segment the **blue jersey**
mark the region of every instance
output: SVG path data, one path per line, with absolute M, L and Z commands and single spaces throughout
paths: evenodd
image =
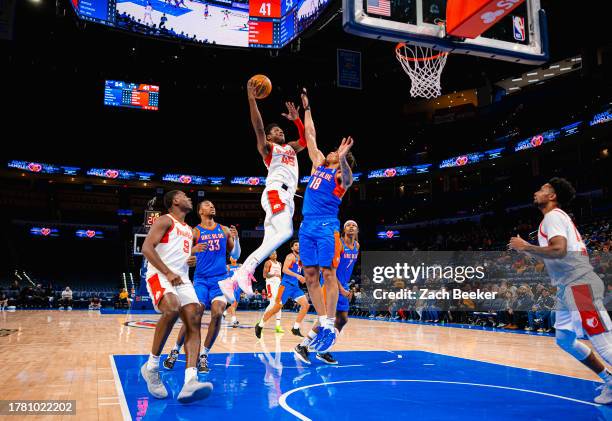
M 297 278 L 283 273 L 283 274 L 281 282 L 283 284 L 294 286 L 298 286 L 298 284 L 299 280 Z M 289 269 L 295 273 L 302 275 L 302 266 L 300 261 L 298 257 L 293 264 Z
M 348 245 L 344 243 L 344 240 L 341 240 L 342 242 L 343 249 L 340 256 L 340 260 L 336 271 L 337 277 L 342 286 L 346 289 L 348 289 L 348 285 L 356 262 L 359 254 L 359 249 L 358 244 L 355 240 L 352 250 Z
M 222 229 L 220 224 L 216 224 L 214 228 L 209 230 L 199 224 L 195 229 L 197 231 L 196 244 L 203 243 L 207 243 L 208 247 L 205 251 L 196 253 L 197 260 L 194 278 L 203 277 L 212 277 L 227 274 L 226 257 L 226 249 L 227 239 Z
M 337 219 L 339 209 L 345 190 L 337 181 L 336 174 L 338 170 L 329 168 L 324 166 L 319 166 L 311 176 L 305 192 L 302 212 L 305 219 Z

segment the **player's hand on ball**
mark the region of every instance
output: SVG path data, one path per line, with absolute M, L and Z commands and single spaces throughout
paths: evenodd
M 529 245 L 529 243 L 521 238 L 518 234 L 516 237 L 512 237 L 507 247 L 511 250 L 521 251 L 525 251 Z
M 235 226 L 233 225 L 231 225 L 229 229 L 230 233 L 230 234 L 232 237 L 233 238 L 237 238 L 238 236 L 238 232 Z
M 183 282 L 180 276 L 170 271 L 170 272 L 167 273 L 166 276 L 168 280 L 173 286 L 177 286 L 183 283 Z
M 187 263 L 189 267 L 193 267 L 196 266 L 197 259 L 196 256 L 191 255 L 187 260 Z
M 287 108 L 288 112 L 286 113 L 282 113 L 282 117 L 283 116 L 289 120 L 294 121 L 299 118 L 299 108 L 300 107 L 296 108 L 294 103 L 290 102 L 286 102 L 285 104 Z
M 247 90 L 248 98 L 251 99 L 256 99 L 256 82 L 252 80 L 249 80 L 247 84 Z
M 340 158 L 345 158 L 348 153 L 352 147 L 354 142 L 351 136 L 342 139 L 341 144 L 338 150 L 338 154 Z

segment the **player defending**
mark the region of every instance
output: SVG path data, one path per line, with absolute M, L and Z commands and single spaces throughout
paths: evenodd
M 217 223 L 213 220 L 216 213 L 214 205 L 211 201 L 205 200 L 198 205 L 198 212 L 202 221 L 193 231 L 196 245 L 203 244 L 203 251 L 196 253 L 196 265 L 194 277 L 195 292 L 200 303 L 204 306 L 210 308 L 211 314 L 211 319 L 199 359 L 198 373 L 208 373 L 208 355 L 219 333 L 222 316 L 227 304 L 226 298 L 219 285 L 219 281 L 227 278 L 226 250 L 231 250 L 231 257 L 239 258 L 240 250 L 237 233 L 234 227 L 228 228 Z M 179 355 L 181 346 L 185 338 L 185 326 L 182 326 L 176 343 L 168 357 L 164 362 L 164 367 L 171 370 Z
M 590 348 L 577 340 L 585 332 L 597 352 L 607 364 L 612 364 L 612 337 L 610 331 L 612 323 L 603 303 L 604 285 L 591 266 L 586 248 L 581 237 L 571 219 L 561 208 L 568 204 L 575 196 L 575 190 L 567 180 L 560 178 L 553 178 L 534 193 L 534 203 L 545 216 L 538 229 L 538 246 L 532 245 L 518 236 L 510 239 L 509 248 L 543 259 L 553 285 L 557 286 L 557 305 L 555 326 L 557 344 L 563 349 L 597 374 L 604 381 L 605 386 L 601 394 L 594 399 L 597 404 L 612 404 L 612 374 Z
M 305 88 L 302 94 L 302 102 L 305 112 L 305 133 L 309 156 L 312 162 L 312 168 L 310 180 L 306 189 L 303 205 L 303 220 L 299 231 L 300 255 L 304 270 L 305 281 L 320 324 L 320 330 L 309 346 L 319 352 L 326 352 L 335 343 L 336 333 L 334 328 L 335 318 L 327 315 L 335 315 L 339 292 L 336 272 L 341 250 L 338 214 L 342 198 L 353 181 L 351 167 L 355 163 L 350 151 L 354 140 L 350 137 L 342 139 L 340 147 L 326 156 L 317 148 L 316 133 Z M 320 268 L 323 274 L 326 292 L 324 299 L 319 281 Z M 299 345 L 293 350 L 299 358 L 303 360 L 303 347 Z
M 242 267 L 237 271 L 232 279 L 237 283 L 247 296 L 253 295 L 250 279 L 258 265 L 275 250 L 292 237 L 293 231 L 294 196 L 299 180 L 298 162 L 296 154 L 306 148 L 306 143 L 303 124 L 299 117 L 298 111 L 292 103 L 286 102 L 288 112 L 282 115 L 295 123 L 300 136 L 298 140 L 286 143 L 283 130 L 275 123 L 270 124 L 265 127 L 258 109 L 255 96 L 256 84 L 250 81 L 247 88 L 251 119 L 257 140 L 257 148 L 268 170 L 266 185 L 261 198 L 261 204 L 266 214 L 264 225 L 265 234 L 262 244 L 245 261 Z
M 354 266 L 359 256 L 359 244 L 357 240 L 358 230 L 358 226 L 356 222 L 352 220 L 347 220 L 344 225 L 344 233 L 341 241 L 342 245 L 342 252 L 336 272 L 338 281 L 339 295 L 336 310 L 335 327 L 340 333 L 348 321 L 348 313 L 352 296 L 349 285 Z M 300 358 L 303 362 L 310 363 L 308 357 L 308 347 L 317 334 L 319 329 L 315 324 L 301 345 L 302 349 L 299 355 L 305 358 Z M 331 353 L 326 352 L 324 353 L 317 353 L 316 358 L 324 363 L 336 366 L 337 362 L 333 357 Z M 321 283 L 325 282 L 322 277 Z
M 178 402 L 188 403 L 208 397 L 214 388 L 210 382 L 198 382 L 196 365 L 200 343 L 200 327 L 203 310 L 199 303 L 193 285 L 189 279 L 187 259 L 191 256 L 193 236 L 192 229 L 185 222 L 185 217 L 193 208 L 191 200 L 182 191 L 174 190 L 164 195 L 164 203 L 169 213 L 161 216 L 152 226 L 144 242 L 142 249 L 143 254 L 148 261 L 147 274 L 147 288 L 157 311 L 162 313 L 156 325 L 151 353 L 148 360 L 141 368 L 140 372 L 146 383 L 150 394 L 159 400 L 169 396 L 159 374 L 159 361 L 161 352 L 177 318 L 180 317 L 185 327 L 186 368 L 184 385 L 178 396 Z
M 282 270 L 283 274 L 281 283 L 272 306 L 268 306 L 262 319 L 255 325 L 255 333 L 258 338 L 261 338 L 261 334 L 266 322 L 273 316 L 281 311 L 283 305 L 291 298 L 300 305 L 300 310 L 297 317 L 291 332 L 297 336 L 303 337 L 300 331 L 300 325 L 309 310 L 310 305 L 303 292 L 298 286 L 298 282 L 304 283 L 305 279 L 301 274 L 302 270 L 301 263 L 299 259 L 299 242 L 295 239 L 291 244 L 291 252 L 285 259 Z

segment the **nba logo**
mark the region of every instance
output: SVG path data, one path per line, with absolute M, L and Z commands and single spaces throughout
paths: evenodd
M 525 20 L 523 17 L 519 16 L 514 16 L 512 17 L 513 21 L 513 35 L 515 40 L 520 41 L 524 41 L 526 40 L 525 29 Z

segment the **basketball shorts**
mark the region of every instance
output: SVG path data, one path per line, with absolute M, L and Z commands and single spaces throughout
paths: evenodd
M 156 271 L 147 271 L 147 290 L 153 302 L 155 310 L 159 312 L 158 305 L 164 295 L 170 293 L 176 295 L 178 298 L 181 306 L 185 306 L 192 303 L 198 303 L 198 299 L 193 285 L 187 274 L 180 276 L 184 283 L 176 286 L 174 286 L 169 282 L 165 275 Z
M 609 331 L 612 327 L 612 322 L 606 309 L 603 303 L 603 299 L 605 288 L 602 280 L 594 273 L 591 275 L 587 275 L 587 279 L 565 286 L 560 286 L 557 293 L 557 305 L 555 313 L 555 329 L 560 330 L 569 330 L 575 332 L 578 337 L 585 335 L 592 336 Z
M 326 219 L 316 220 L 304 219 L 300 226 L 299 232 L 300 254 L 300 258 L 303 266 L 336 267 L 338 266 L 342 248 L 339 231 L 339 221 L 336 219 Z
M 304 292 L 296 285 L 282 282 L 279 290 L 280 298 L 281 296 L 280 303 L 285 304 L 289 299 L 293 299 L 295 301 L 305 296 Z
M 228 278 L 228 274 L 223 274 L 209 277 L 196 277 L 194 280 L 194 286 L 199 302 L 203 304 L 206 308 L 210 308 L 213 301 L 222 301 L 226 303 L 228 302 L 220 288 L 218 282 Z
M 288 212 L 290 217 L 293 217 L 294 211 L 294 199 L 293 201 L 294 194 L 282 188 L 281 185 L 272 185 L 265 188 L 262 194 L 261 201 L 261 205 L 266 215 L 264 223 L 264 226 L 270 225 L 272 217 L 280 213 Z
M 280 278 L 270 278 L 266 279 L 266 289 L 268 300 L 271 302 L 275 301 L 279 291 L 279 289 L 281 282 Z

